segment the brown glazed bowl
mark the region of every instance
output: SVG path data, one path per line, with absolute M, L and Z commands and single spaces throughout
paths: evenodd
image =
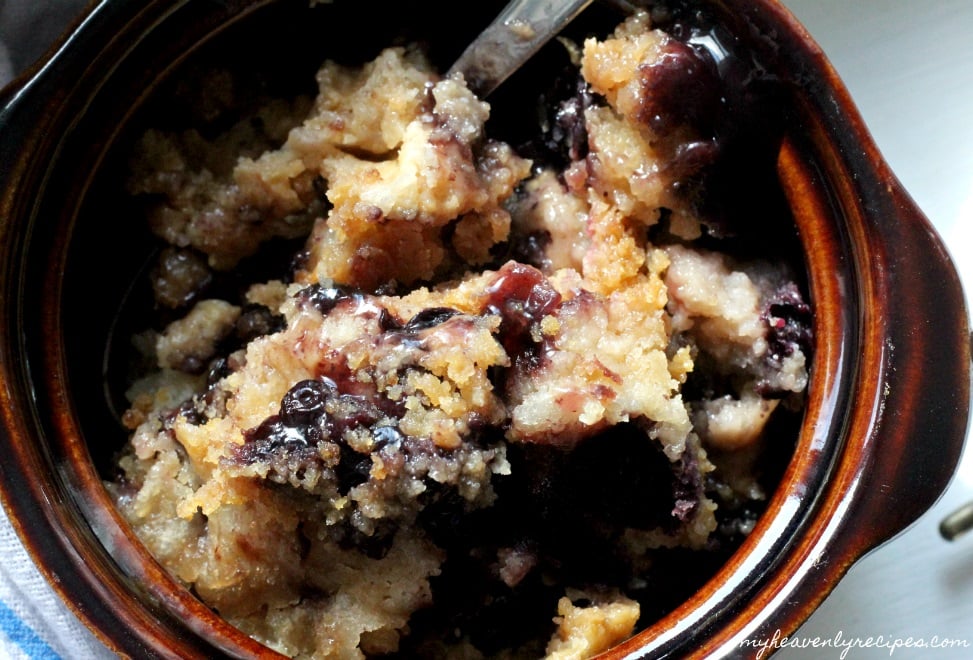
M 114 509 L 100 479 L 107 459 L 123 440 L 104 396 L 105 351 L 115 310 L 145 258 L 145 237 L 123 205 L 104 202 L 101 173 L 110 166 L 110 152 L 160 82 L 213 43 L 243 66 L 284 63 L 284 55 L 316 67 L 328 49 L 354 49 L 385 38 L 389 27 L 450 10 L 449 2 L 335 2 L 322 8 L 324 22 L 293 20 L 297 12 L 308 11 L 308 0 L 148 0 L 140 2 L 94 1 L 72 31 L 39 67 L 0 94 L 0 490 L 9 516 L 41 571 L 80 618 L 112 649 L 127 656 L 198 658 L 275 656 L 223 621 L 167 575 L 139 544 Z M 781 116 L 787 128 L 775 167 L 800 239 L 815 316 L 816 342 L 808 403 L 793 457 L 756 528 L 723 568 L 677 610 L 605 657 L 752 657 L 761 652 L 751 642 L 796 631 L 858 558 L 913 523 L 944 491 L 957 465 L 967 428 L 970 397 L 970 339 L 968 315 L 958 277 L 940 239 L 882 159 L 845 88 L 819 48 L 788 11 L 773 0 L 699 0 L 719 18 L 725 42 L 756 54 L 766 74 L 782 81 Z M 447 64 L 504 3 L 476 3 L 437 43 Z

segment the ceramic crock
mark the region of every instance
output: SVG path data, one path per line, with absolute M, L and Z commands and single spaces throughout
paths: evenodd
M 133 536 L 112 506 L 101 481 L 105 461 L 120 441 L 103 393 L 104 344 L 111 335 L 113 313 L 145 258 L 130 216 L 109 204 L 90 209 L 113 143 L 160 82 L 216 40 L 246 58 L 301 57 L 305 45 L 329 41 L 336 48 L 385 37 L 389 27 L 415 20 L 433 21 L 450 3 L 334 2 L 337 14 L 322 27 L 293 20 L 308 0 L 251 1 L 151 0 L 132 2 L 104 0 L 92 3 L 74 28 L 36 69 L 0 93 L 0 491 L 9 516 L 41 571 L 81 620 L 118 654 L 149 658 L 274 657 L 272 653 L 228 625 L 165 573 Z M 783 83 L 786 128 L 775 168 L 799 235 L 815 317 L 816 338 L 808 403 L 793 457 L 757 526 L 724 567 L 685 604 L 605 657 L 749 657 L 762 651 L 748 642 L 796 631 L 855 561 L 914 522 L 943 493 L 957 464 L 966 432 L 970 397 L 969 319 L 958 277 L 942 242 L 882 159 L 850 97 L 821 50 L 787 10 L 772 0 L 712 0 L 699 3 L 718 17 L 726 40 L 757 55 L 766 74 Z M 455 52 L 497 13 L 502 3 L 484 2 L 464 14 L 442 39 L 443 58 Z

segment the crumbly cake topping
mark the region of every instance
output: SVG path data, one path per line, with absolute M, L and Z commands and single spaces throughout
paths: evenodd
M 150 214 L 150 228 L 168 244 L 153 275 L 157 304 L 181 314 L 158 332 L 140 336 L 158 367 L 130 389 L 132 439 L 110 488 L 126 518 L 159 561 L 227 619 L 267 645 L 293 657 L 361 657 L 398 652 L 435 657 L 505 653 L 562 658 L 589 657 L 629 637 L 638 626 L 653 567 L 674 552 L 703 553 L 720 544 L 719 502 L 742 506 L 764 497 L 755 475 L 756 461 L 777 409 L 798 409 L 807 381 L 811 312 L 784 265 L 737 259 L 692 244 L 705 230 L 688 191 L 695 176 L 715 158 L 703 110 L 712 63 L 637 13 L 606 39 L 585 41 L 579 60 L 584 92 L 563 104 L 567 165 L 534 162 L 484 132 L 491 107 L 468 91 L 461 77 L 441 78 L 416 48 L 390 48 L 359 68 L 327 62 L 318 73 L 319 93 L 314 102 L 277 103 L 262 111 L 262 136 L 246 123 L 206 147 L 198 135 L 146 134 L 131 191 L 161 200 Z M 255 282 L 236 300 L 203 296 L 210 283 L 276 240 L 305 237 L 304 247 L 289 274 Z M 532 612 L 502 649 L 490 626 L 516 601 Z

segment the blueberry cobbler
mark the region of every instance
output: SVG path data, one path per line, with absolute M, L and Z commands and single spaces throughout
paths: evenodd
M 140 142 L 129 191 L 147 203 L 149 228 L 162 242 L 151 278 L 160 323 L 133 337 L 145 364 L 129 390 L 124 422 L 132 435 L 107 486 L 125 517 L 158 562 L 221 616 L 267 646 L 291 657 L 585 658 L 631 637 L 691 594 L 747 535 L 768 495 L 763 458 L 794 446 L 780 419 L 799 416 L 808 379 L 812 316 L 793 268 L 767 251 L 720 249 L 738 219 L 711 211 L 712 172 L 721 164 L 719 78 L 712 55 L 637 12 L 604 37 L 561 44 L 571 65 L 541 104 L 549 110 L 533 138 L 512 145 L 486 131 L 492 107 L 469 91 L 461 77 L 441 77 L 419 46 L 392 46 L 358 67 L 327 61 L 317 74 L 317 97 L 273 102 L 217 135 L 149 130 Z

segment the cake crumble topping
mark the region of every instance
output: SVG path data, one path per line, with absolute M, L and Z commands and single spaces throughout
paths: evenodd
M 788 265 L 772 259 L 732 256 L 699 241 L 708 231 L 697 202 L 701 177 L 720 154 L 713 128 L 719 81 L 712 60 L 658 28 L 639 11 L 603 40 L 591 38 L 578 47 L 578 91 L 559 105 L 557 130 L 542 137 L 562 158 L 533 158 L 487 133 L 491 107 L 471 93 L 460 76 L 442 78 L 417 47 L 390 47 L 361 67 L 324 63 L 315 100 L 277 101 L 260 110 L 262 133 L 246 122 L 208 142 L 198 134 L 148 131 L 141 143 L 129 191 L 153 199 L 148 226 L 166 244 L 153 275 L 156 302 L 172 320 L 138 338 L 155 367 L 129 389 L 131 439 L 108 486 L 125 517 L 156 559 L 223 617 L 272 649 L 293 657 L 591 657 L 629 637 L 657 614 L 645 611 L 672 557 L 694 558 L 725 547 L 763 497 L 757 466 L 780 410 L 799 411 L 809 375 L 811 312 Z M 211 295 L 211 282 L 262 254 L 270 243 L 299 240 L 302 245 L 287 272 L 249 282 L 238 297 Z

